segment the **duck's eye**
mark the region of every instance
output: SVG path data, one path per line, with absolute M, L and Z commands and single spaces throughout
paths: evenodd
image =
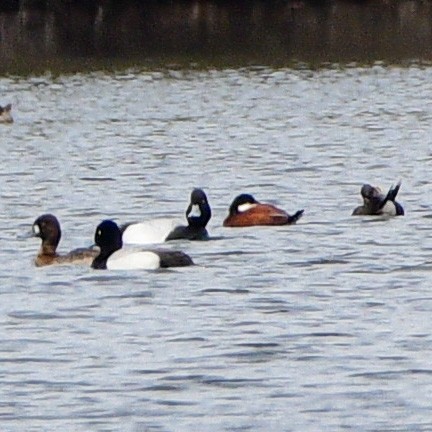
M 101 236 L 102 233 L 101 230 L 98 230 L 97 232 L 97 236 Z

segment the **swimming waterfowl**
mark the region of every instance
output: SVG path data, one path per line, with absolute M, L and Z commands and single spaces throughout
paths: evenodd
M 171 219 L 158 219 L 124 225 L 120 228 L 123 234 L 123 242 L 126 244 L 133 244 L 137 245 L 144 244 L 162 243 L 168 241 L 180 239 L 195 240 L 203 240 L 208 239 L 208 233 L 206 227 L 211 217 L 211 211 L 206 194 L 202 189 L 197 188 L 192 191 L 189 204 L 186 211 L 186 216 L 188 225 L 179 225 L 178 221 Z
M 395 187 L 391 186 L 387 194 L 383 194 L 380 188 L 368 184 L 364 184 L 361 189 L 361 193 L 363 200 L 363 205 L 354 209 L 352 215 L 376 215 L 399 216 L 404 215 L 404 210 L 401 204 L 396 201 L 396 197 L 399 191 L 402 182 L 398 182 Z
M 126 250 L 122 249 L 123 244 L 121 231 L 117 224 L 111 220 L 103 220 L 97 227 L 95 233 L 95 244 L 100 247 L 100 252 L 96 258 L 92 262 L 91 267 L 95 269 L 125 270 L 132 269 L 152 269 L 172 267 L 181 267 L 193 265 L 193 261 L 188 255 L 181 251 L 163 250 L 159 249 L 141 250 Z
M 273 205 L 259 202 L 250 194 L 241 194 L 234 199 L 229 209 L 229 214 L 223 223 L 223 226 L 228 227 L 244 227 L 260 225 L 282 225 L 293 224 L 297 222 L 303 214 L 304 210 L 297 211 L 294 215 L 290 215 L 284 211 Z
M 32 228 L 33 236 L 41 238 L 42 244 L 35 261 L 35 265 L 38 267 L 56 264 L 81 264 L 90 265 L 93 260 L 98 254 L 100 250 L 93 248 L 81 248 L 73 250 L 67 254 L 61 255 L 56 251 L 61 238 L 61 233 L 60 224 L 57 218 L 51 214 L 43 214 L 34 221 Z
M 5 107 L 0 106 L 0 123 L 13 123 L 13 118 L 11 114 L 12 105 L 11 104 L 7 104 Z

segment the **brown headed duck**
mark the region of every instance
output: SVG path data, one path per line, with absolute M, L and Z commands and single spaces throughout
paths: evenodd
M 61 232 L 60 225 L 56 217 L 51 214 L 44 214 L 37 218 L 32 226 L 33 236 L 41 238 L 42 244 L 35 261 L 35 265 L 38 267 L 56 264 L 84 264 L 90 266 L 94 258 L 99 254 L 99 250 L 96 248 L 82 248 L 73 250 L 67 254 L 61 255 L 56 252 L 59 243 L 61 238 Z

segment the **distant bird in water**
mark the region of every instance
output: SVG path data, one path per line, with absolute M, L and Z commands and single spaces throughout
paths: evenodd
M 386 195 L 383 194 L 380 188 L 368 184 L 364 184 L 361 189 L 361 193 L 363 200 L 363 205 L 354 209 L 352 215 L 378 215 L 399 216 L 404 215 L 404 210 L 401 204 L 396 201 L 396 197 L 399 191 L 402 182 L 398 182 L 395 187 L 391 186 Z
M 13 123 L 13 118 L 11 114 L 12 105 L 10 104 L 9 104 L 5 106 L 4 107 L 0 106 L 0 123 Z

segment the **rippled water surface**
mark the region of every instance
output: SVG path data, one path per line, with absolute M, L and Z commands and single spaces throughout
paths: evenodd
M 370 68 L 335 68 L 312 71 L 303 69 L 145 72 L 0 79 L 1 102 L 14 104 L 15 124 L 1 127 L 0 270 L 1 365 L 0 416 L 2 431 L 338 431 L 431 431 L 430 400 L 432 385 L 431 351 L 432 301 L 430 278 L 432 245 L 429 235 L 432 193 L 429 184 L 431 162 L 432 68 L 391 68 L 378 65 Z M 63 230 L 61 251 L 91 244 L 96 224 L 106 216 L 121 222 L 164 216 L 183 218 L 192 187 L 205 188 L 214 214 L 208 228 L 214 240 L 196 243 L 178 242 L 167 246 L 185 249 L 198 264 L 192 268 L 167 271 L 103 272 L 75 266 L 35 268 L 32 263 L 40 242 L 24 238 L 36 216 L 50 211 L 59 217 Z M 305 215 L 295 227 L 228 229 L 221 226 L 232 198 L 243 191 L 293 212 L 304 207 Z M 406 217 L 390 219 L 352 218 L 349 213 L 360 203 L 359 189 L 365 181 L 387 188 L 401 178 L 400 202 L 405 206 Z

